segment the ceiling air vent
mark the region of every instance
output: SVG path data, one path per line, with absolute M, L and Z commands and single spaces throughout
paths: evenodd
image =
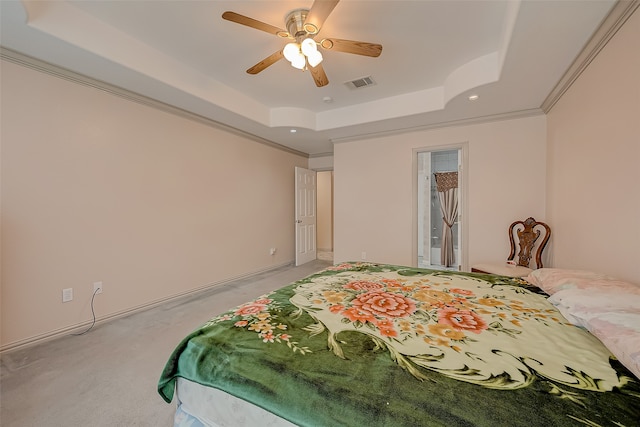
M 365 77 L 361 78 L 351 81 L 345 83 L 346 86 L 352 89 L 358 89 L 376 84 L 370 76 Z

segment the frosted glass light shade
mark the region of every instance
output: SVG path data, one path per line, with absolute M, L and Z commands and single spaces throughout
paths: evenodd
M 307 56 L 308 62 L 311 67 L 316 67 L 321 61 L 322 63 L 323 58 L 320 52 L 316 51 L 311 54 Z
M 298 69 L 304 69 L 306 62 L 305 56 L 301 53 L 299 53 L 299 54 L 295 56 L 291 62 L 292 66 Z
M 308 57 L 312 56 L 316 51 L 317 53 L 317 47 L 316 43 L 313 39 L 309 38 L 304 39 L 301 44 L 301 49 L 304 55 Z
M 291 42 L 286 45 L 285 46 L 283 50 L 283 54 L 286 59 L 290 62 L 293 62 L 295 58 L 299 55 L 300 55 L 300 48 L 298 44 L 296 43 Z

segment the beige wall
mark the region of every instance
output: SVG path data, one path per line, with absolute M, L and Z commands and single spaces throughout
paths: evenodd
M 12 64 L 2 62 L 1 188 L 2 192 L 1 349 L 51 335 L 88 321 L 93 281 L 103 281 L 105 292 L 95 299 L 97 316 L 103 318 L 229 279 L 290 262 L 293 258 L 293 166 L 309 167 L 306 159 L 259 144 L 242 137 Z M 635 53 L 640 35 L 640 16 L 637 11 L 545 118 L 541 116 L 423 131 L 335 145 L 334 260 L 358 260 L 365 251 L 369 260 L 413 265 L 413 158 L 416 149 L 466 144 L 468 151 L 468 260 L 468 264 L 504 258 L 508 252 L 504 224 L 532 215 L 551 224 L 554 233 L 548 251 L 554 257 L 551 266 L 594 269 L 640 283 L 640 190 L 640 56 Z M 74 288 L 74 302 L 61 304 L 61 289 Z M 268 254 L 270 246 L 279 248 L 274 257 Z
M 194 121 L 122 99 L 99 90 L 71 82 L 7 62 L 2 62 L 2 160 L 2 238 L 1 341 L 3 349 L 60 332 L 91 319 L 90 303 L 94 282 L 103 281 L 104 293 L 96 297 L 95 308 L 99 319 L 229 279 L 291 262 L 294 257 L 294 166 L 307 167 L 307 159 Z M 62 304 L 60 295 L 63 288 L 74 289 L 74 301 Z M 269 255 L 269 247 L 279 248 L 274 256 Z
M 547 214 L 554 227 L 554 264 L 562 267 L 595 270 L 640 283 L 640 12 L 636 11 L 548 114 L 548 165 Z
M 333 171 L 317 172 L 317 250 L 333 251 Z
M 467 191 L 468 197 L 468 212 L 463 214 L 468 227 L 468 254 L 467 267 L 474 263 L 492 260 L 505 260 L 509 253 L 506 229 L 514 219 L 525 219 L 528 215 L 544 221 L 545 205 L 545 152 L 546 120 L 543 115 L 481 124 L 436 129 L 339 144 L 334 145 L 334 258 L 336 262 L 361 259 L 361 253 L 366 252 L 369 261 L 414 265 L 414 199 L 415 195 L 413 163 L 416 149 L 464 144 L 468 147 Z

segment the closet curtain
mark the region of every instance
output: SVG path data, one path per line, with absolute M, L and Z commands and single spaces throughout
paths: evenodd
M 455 263 L 455 257 L 452 233 L 452 227 L 457 218 L 458 212 L 458 172 L 443 172 L 439 173 L 435 173 L 436 186 L 440 203 L 441 210 L 443 217 L 443 228 L 441 250 L 441 264 L 446 267 L 452 267 Z

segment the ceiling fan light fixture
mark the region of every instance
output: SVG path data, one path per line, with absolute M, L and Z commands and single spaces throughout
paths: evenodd
M 284 57 L 289 61 L 294 68 L 300 69 L 304 69 L 308 63 L 311 67 L 316 67 L 323 59 L 322 54 L 318 51 L 316 42 L 311 38 L 307 38 L 299 44 L 294 42 L 289 43 L 284 47 L 283 52 Z
M 285 17 L 285 26 L 286 30 L 228 10 L 222 14 L 222 19 L 266 32 L 281 38 L 287 38 L 292 41 L 282 48 L 246 70 L 247 74 L 256 75 L 285 57 L 293 67 L 302 70 L 309 70 L 312 77 L 317 87 L 322 87 L 328 85 L 329 81 L 323 67 L 319 65 L 323 60 L 323 56 L 319 51 L 319 46 L 325 49 L 332 49 L 336 51 L 372 57 L 378 57 L 382 50 L 382 45 L 373 43 L 342 39 L 322 39 L 319 43 L 314 39 L 321 29 L 326 19 L 331 13 L 340 0 L 313 0 L 311 7 L 291 10 Z
M 301 43 L 301 49 L 304 54 L 308 57 L 309 57 L 314 54 L 317 50 L 317 46 L 315 41 L 311 38 L 305 38 Z
M 307 55 L 307 59 L 309 64 L 311 67 L 315 67 L 322 62 L 323 58 L 321 53 L 318 51 L 314 51 L 316 52 L 313 52 L 309 55 Z
M 323 39 L 320 43 L 321 46 L 325 49 L 331 49 L 333 46 L 333 41 L 328 39 Z
M 316 26 L 316 25 L 309 23 L 305 23 L 303 29 L 309 34 L 317 34 L 319 30 Z
M 300 47 L 297 43 L 291 42 L 284 46 L 283 53 L 284 57 L 290 62 L 293 62 L 296 57 L 301 54 L 300 51 Z
M 291 62 L 291 65 L 295 68 L 302 70 L 305 68 L 306 64 L 306 60 L 304 55 L 300 54 L 294 58 Z

